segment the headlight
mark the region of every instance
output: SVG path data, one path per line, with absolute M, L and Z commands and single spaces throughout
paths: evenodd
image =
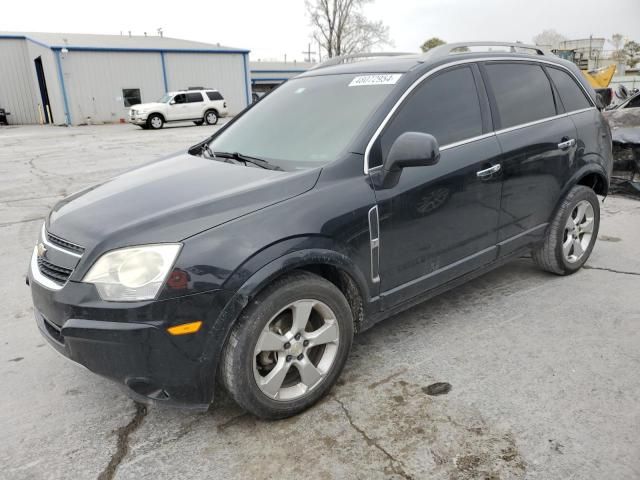
M 94 284 L 103 300 L 112 301 L 136 301 L 153 299 L 157 295 L 174 263 L 181 248 L 181 244 L 159 244 L 143 246 L 123 248 L 106 253 L 99 258 L 83 278 L 83 282 Z

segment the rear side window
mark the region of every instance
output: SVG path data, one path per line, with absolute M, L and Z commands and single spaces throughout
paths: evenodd
M 575 80 L 567 73 L 557 68 L 546 68 L 555 86 L 558 91 L 566 112 L 570 112 L 590 107 L 592 106 L 582 90 L 577 84 Z
M 201 93 L 199 92 L 190 92 L 186 94 L 187 100 L 190 103 L 201 102 L 203 101 L 203 97 Z
M 436 138 L 440 146 L 450 144 L 482 134 L 482 122 L 480 106 L 473 74 L 469 67 L 462 67 L 443 72 L 419 85 L 413 93 L 406 100 L 395 117 L 391 120 L 381 137 L 381 148 L 382 158 L 386 158 L 392 144 L 402 133 L 411 131 L 429 133 Z M 380 158 L 370 160 L 371 168 L 381 163 Z
M 498 112 L 501 122 L 501 128 L 506 128 L 554 116 L 557 114 L 551 84 L 540 65 L 506 63 L 494 63 L 484 65 L 496 100 Z
M 219 92 L 215 91 L 207 91 L 206 93 L 209 99 L 210 100 L 214 101 L 219 100 L 223 100 L 223 98 L 221 94 Z

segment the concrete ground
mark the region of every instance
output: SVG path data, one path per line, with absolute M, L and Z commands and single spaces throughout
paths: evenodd
M 265 423 L 245 414 L 222 393 L 208 412 L 199 414 L 162 408 L 140 409 L 113 384 L 65 360 L 46 344 L 36 329 L 24 275 L 43 215 L 63 196 L 143 162 L 190 145 L 207 135 L 214 127 L 174 127 L 155 132 L 124 125 L 71 128 L 45 127 L 0 128 L 0 296 L 3 306 L 0 316 L 0 478 L 15 479 L 299 478 L 566 479 L 640 479 L 640 201 L 611 197 L 604 202 L 600 238 L 585 270 L 565 279 L 539 272 L 528 259 L 518 261 L 397 316 L 358 337 L 340 382 L 318 406 L 290 420 Z M 447 394 L 431 395 L 435 382 L 448 382 L 452 388 Z

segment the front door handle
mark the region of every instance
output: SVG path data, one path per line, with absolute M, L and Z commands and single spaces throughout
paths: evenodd
M 493 166 L 476 172 L 476 176 L 479 178 L 485 178 L 490 176 L 500 171 L 501 169 L 501 164 L 497 164 Z
M 557 145 L 559 149 L 566 149 L 575 146 L 576 142 L 576 140 L 574 139 L 566 139 L 568 140 L 563 139 L 563 141 Z

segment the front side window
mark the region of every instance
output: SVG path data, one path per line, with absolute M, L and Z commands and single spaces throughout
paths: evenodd
M 201 93 L 199 92 L 190 92 L 186 94 L 187 102 L 192 103 L 202 102 L 203 101 L 203 97 Z
M 466 66 L 446 71 L 426 80 L 409 95 L 384 131 L 372 152 L 369 159 L 369 168 L 379 166 L 387 155 L 393 143 L 403 132 L 420 132 L 432 134 L 441 146 L 471 138 L 482 134 L 482 121 L 480 105 L 475 82 L 471 68 Z
M 354 139 L 366 126 L 368 120 L 393 89 L 401 74 L 366 75 L 360 74 L 338 74 L 305 77 L 289 80 L 255 105 L 211 141 L 210 146 L 212 151 L 235 152 L 264 159 L 286 170 L 317 167 L 338 159 L 346 150 Z
M 507 128 L 550 117 L 557 115 L 551 85 L 541 66 L 537 65 L 520 63 L 488 63 L 485 68 L 494 94 L 501 123 L 501 128 Z
M 187 99 L 185 94 L 178 94 L 173 98 L 173 102 L 176 104 L 182 104 L 187 103 Z
M 140 89 L 123 89 L 123 99 L 125 107 L 130 107 L 134 105 L 142 104 Z
M 548 67 L 547 70 L 559 94 L 561 100 L 566 112 L 570 112 L 590 107 L 591 105 L 581 88 L 577 84 L 575 80 L 566 72 L 556 68 Z

